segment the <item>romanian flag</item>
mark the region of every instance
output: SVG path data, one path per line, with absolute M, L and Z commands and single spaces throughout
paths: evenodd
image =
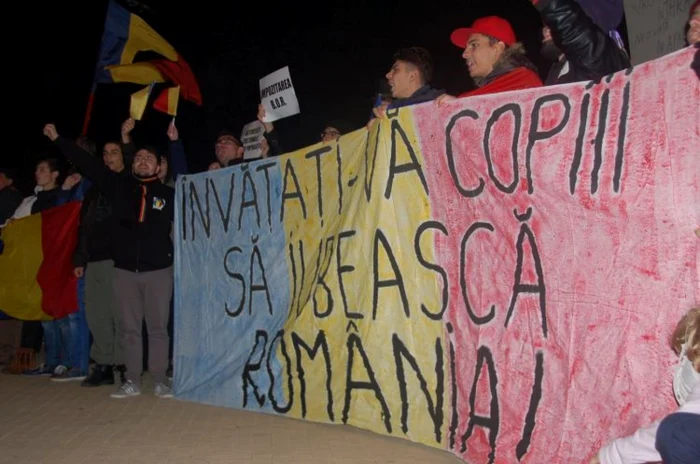
M 13 221 L 2 230 L 4 248 L 0 258 L 0 310 L 10 317 L 22 320 L 47 320 L 61 318 L 78 310 L 77 281 L 73 273 L 72 257 L 77 241 L 77 232 L 81 202 L 70 202 L 63 205 Z
M 153 107 L 157 110 L 163 112 L 172 116 L 176 116 L 177 112 L 177 108 L 179 99 L 179 95 L 180 87 L 176 86 L 163 90 L 157 98 L 154 103 Z
M 148 86 L 136 92 L 131 95 L 130 108 L 130 117 L 136 120 L 141 120 L 142 117 L 148 102 L 149 97 L 154 84 L 153 83 Z
M 182 87 L 182 97 L 201 106 L 202 100 L 198 84 L 189 65 L 178 52 L 140 17 L 130 12 L 111 0 L 108 8 L 94 82 L 94 85 L 101 83 L 120 83 L 125 82 L 141 84 L 149 84 L 153 82 L 172 82 Z M 139 62 L 133 62 L 139 51 L 152 51 L 161 55 L 165 58 Z
M 93 106 L 97 83 L 129 83 L 144 84 L 170 82 L 180 86 L 183 98 L 198 105 L 202 105 L 202 96 L 196 79 L 189 65 L 175 49 L 141 18 L 117 4 L 114 0 L 110 0 L 107 13 L 94 77 L 83 125 L 82 133 L 86 135 Z M 134 62 L 137 52 L 148 51 L 160 54 L 163 58 L 146 61 Z

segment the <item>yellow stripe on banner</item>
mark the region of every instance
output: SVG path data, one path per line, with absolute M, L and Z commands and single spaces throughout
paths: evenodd
M 141 120 L 142 117 L 148 102 L 148 99 L 150 95 L 151 86 L 150 85 L 132 94 L 130 100 L 130 117 L 136 120 Z
M 49 320 L 53 319 L 41 310 L 42 291 L 36 279 L 38 271 L 43 260 L 42 241 L 42 214 L 34 214 L 27 217 L 13 221 L 2 231 L 2 239 L 4 243 L 4 249 L 0 257 L 0 309 L 8 315 L 21 320 Z
M 304 150 L 306 156 L 284 155 L 280 162 L 284 193 L 283 208 L 285 230 L 293 251 L 287 258 L 289 269 L 296 269 L 296 282 L 290 271 L 290 288 L 294 299 L 285 328 L 288 350 L 301 355 L 305 383 L 306 419 L 324 422 L 347 423 L 379 433 L 402 436 L 436 447 L 436 426 L 428 414 L 430 402 L 437 404 L 437 386 L 436 361 L 441 370 L 449 348 L 443 333 L 442 322 L 429 319 L 420 308 L 423 303 L 431 313 L 439 313 L 442 299 L 439 275 L 420 263 L 414 243 L 419 226 L 430 218 L 430 204 L 418 169 L 407 169 L 408 164 L 425 166 L 411 112 L 404 109 L 396 118 L 375 122 L 371 133 L 364 129 L 342 136 L 339 146 L 318 144 Z M 329 416 L 326 384 L 328 372 L 320 345 L 313 359 L 300 342 L 312 349 L 325 336 L 329 351 L 333 418 Z M 437 232 L 431 229 L 422 234 L 419 243 L 421 256 L 425 261 L 434 262 L 434 240 Z M 445 395 L 441 409 L 444 419 L 436 421 L 444 442 L 448 425 L 449 396 Z M 418 376 L 410 364 L 415 359 L 431 399 L 427 399 Z M 374 380 L 379 387 L 385 407 L 373 390 L 360 387 Z M 295 400 L 289 415 L 301 416 L 301 402 Z M 408 432 L 402 432 L 402 419 L 404 408 L 407 412 Z M 391 138 L 396 139 L 396 152 L 392 166 Z M 444 368 L 443 386 L 449 385 L 448 371 Z M 278 359 L 284 359 L 279 343 L 276 348 Z M 350 357 L 352 361 L 349 380 L 347 374 Z M 302 199 L 307 214 L 303 218 Z M 403 396 L 410 407 L 405 409 Z M 344 334 L 341 338 L 328 334 Z M 346 407 L 346 395 L 351 399 Z
M 134 14 L 130 14 L 129 36 L 122 52 L 121 63 L 132 63 L 136 54 L 140 51 L 150 50 L 160 54 L 172 61 L 177 61 L 178 57 L 176 50 L 142 19 Z
M 108 66 L 105 68 L 109 71 L 112 78 L 115 83 L 126 82 L 140 84 L 149 84 L 153 82 L 160 83 L 165 81 L 165 79 L 156 67 L 146 62 L 138 63 L 123 65 Z
M 179 97 L 179 93 L 180 87 L 176 85 L 176 87 L 168 89 L 168 114 L 175 116 L 177 115 L 177 109 Z

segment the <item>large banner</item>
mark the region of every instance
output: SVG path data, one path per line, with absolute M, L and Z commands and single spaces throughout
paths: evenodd
M 700 81 L 689 68 L 693 52 L 685 50 L 593 84 L 576 84 L 460 100 L 440 108 L 428 103 L 391 112 L 371 127 L 342 137 L 339 144 L 318 144 L 281 157 L 180 178 L 177 185 L 176 242 L 175 393 L 181 399 L 322 422 L 349 425 L 447 450 L 472 463 L 584 463 L 601 445 L 669 412 L 673 407 L 670 369 L 675 360 L 667 339 L 680 316 L 700 299 L 698 241 L 693 231 L 700 223 Z

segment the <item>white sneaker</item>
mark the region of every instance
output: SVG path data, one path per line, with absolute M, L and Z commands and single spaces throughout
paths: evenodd
M 123 383 L 118 390 L 110 395 L 113 398 L 118 398 L 118 399 L 130 397 L 137 396 L 141 394 L 139 387 L 131 381 L 127 380 L 127 381 Z
M 172 389 L 165 384 L 163 383 L 157 383 L 154 388 L 154 395 L 160 398 L 172 398 L 173 394 Z

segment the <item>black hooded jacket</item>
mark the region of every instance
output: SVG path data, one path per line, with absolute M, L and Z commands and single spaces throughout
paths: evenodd
M 607 75 L 623 70 L 631 66 L 627 53 L 617 45 L 615 41 L 588 16 L 575 0 L 539 0 L 535 5 L 539 12 L 545 25 L 550 29 L 554 43 L 564 53 L 564 60 L 553 65 L 544 85 L 552 85 L 592 80 L 596 81 Z M 569 69 L 559 77 L 560 72 L 568 65 Z

